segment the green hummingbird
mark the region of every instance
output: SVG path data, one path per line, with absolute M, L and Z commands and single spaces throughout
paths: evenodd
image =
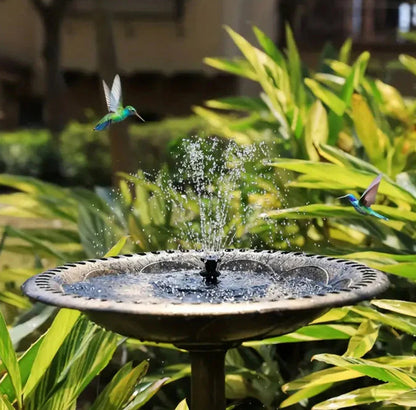
M 359 199 L 355 198 L 353 194 L 348 194 L 344 196 L 339 197 L 338 199 L 347 198 L 348 200 L 357 212 L 363 215 L 371 215 L 383 220 L 387 220 L 389 219 L 370 208 L 370 206 L 375 203 L 375 200 L 380 182 L 383 174 L 379 174 L 371 183 Z
M 114 78 L 111 90 L 103 79 L 103 87 L 106 101 L 109 113 L 104 116 L 98 123 L 94 128 L 95 131 L 100 131 L 106 129 L 110 124 L 120 122 L 130 116 L 135 115 L 141 119 L 144 123 L 144 119 L 139 115 L 134 107 L 130 106 L 123 107 L 122 102 L 122 94 L 120 76 L 117 74 Z

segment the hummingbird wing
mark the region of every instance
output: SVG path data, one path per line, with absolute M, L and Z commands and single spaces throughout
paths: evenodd
M 378 189 L 382 176 L 382 174 L 379 174 L 371 183 L 364 193 L 362 195 L 359 200 L 359 204 L 368 207 L 369 207 L 376 202 L 375 201 Z
M 115 109 L 114 108 L 115 104 L 114 99 L 110 90 L 108 86 L 103 79 L 103 85 L 104 93 L 108 109 L 109 112 L 114 112 L 117 110 Z
M 120 76 L 117 74 L 114 78 L 112 86 L 111 91 L 112 98 L 114 102 L 114 112 L 121 106 L 122 106 L 122 93 Z
M 109 113 L 110 112 L 116 112 L 119 107 L 121 104 L 121 83 L 119 75 L 117 74 L 114 79 L 111 91 L 105 81 L 103 79 L 103 87 L 106 101 Z

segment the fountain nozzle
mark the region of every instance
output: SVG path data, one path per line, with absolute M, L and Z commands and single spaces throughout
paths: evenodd
M 218 279 L 217 279 L 221 272 L 217 271 L 217 266 L 220 261 L 219 257 L 214 255 L 210 255 L 200 259 L 205 264 L 205 270 L 200 271 L 200 275 L 204 277 L 207 284 L 216 284 L 218 283 Z

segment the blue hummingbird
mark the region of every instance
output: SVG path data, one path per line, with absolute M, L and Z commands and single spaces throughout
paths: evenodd
M 371 183 L 359 199 L 355 198 L 353 194 L 349 194 L 339 197 L 338 199 L 346 198 L 354 208 L 357 212 L 363 215 L 371 215 L 384 220 L 388 220 L 388 218 L 374 211 L 370 206 L 375 203 L 375 200 L 380 182 L 383 174 L 379 174 Z
M 98 123 L 94 128 L 95 131 L 100 131 L 106 129 L 110 124 L 120 122 L 126 118 L 130 116 L 135 115 L 141 119 L 144 123 L 144 119 L 139 115 L 134 107 L 130 106 L 123 107 L 122 102 L 122 94 L 120 76 L 117 74 L 114 78 L 112 86 L 111 91 L 103 79 L 103 87 L 106 101 L 109 113 L 104 116 Z

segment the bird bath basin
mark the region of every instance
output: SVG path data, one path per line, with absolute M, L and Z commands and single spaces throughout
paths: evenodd
M 109 330 L 142 340 L 171 343 L 190 351 L 192 367 L 192 410 L 225 410 L 224 377 L 224 356 L 227 349 L 238 345 L 244 341 L 275 336 L 294 331 L 333 307 L 353 304 L 361 300 L 368 299 L 388 288 L 388 280 L 383 273 L 356 262 L 322 256 L 288 252 L 244 250 L 222 251 L 217 266 L 219 277 L 207 278 L 201 258 L 204 253 L 197 251 L 167 251 L 110 257 L 66 264 L 33 277 L 23 284 L 23 292 L 33 299 L 52 305 L 83 311 L 90 319 Z

